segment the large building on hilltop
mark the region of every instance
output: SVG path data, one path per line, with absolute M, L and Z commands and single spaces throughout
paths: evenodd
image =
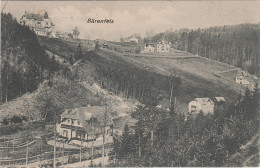
M 51 19 L 49 17 L 47 11 L 40 11 L 37 13 L 29 13 L 25 11 L 24 15 L 22 16 L 20 20 L 20 24 L 24 25 L 29 26 L 30 29 L 34 31 L 36 35 L 42 36 L 55 37 L 55 26 Z

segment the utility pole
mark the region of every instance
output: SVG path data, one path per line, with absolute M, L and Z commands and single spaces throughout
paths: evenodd
M 81 140 L 80 149 L 80 163 L 82 160 L 81 156 L 82 150 L 82 136 L 81 138 L 82 134 L 80 131 L 80 142 Z
M 104 163 L 105 151 L 105 126 L 103 126 L 103 139 L 102 152 L 102 167 L 104 167 Z
M 56 112 L 55 110 L 54 121 L 54 157 L 53 160 L 54 158 L 53 163 L 53 167 L 56 168 Z
M 91 160 L 93 163 L 93 150 L 94 142 L 95 130 L 95 126 L 93 124 L 94 129 L 93 130 L 93 135 L 92 139 L 93 137 L 92 142 L 92 146 L 91 151 L 92 155 Z
M 139 142 L 138 149 L 139 157 L 141 157 L 141 152 L 140 139 L 140 134 L 139 132 L 138 137 Z
M 63 142 L 63 164 L 65 162 L 64 153 L 64 141 L 66 140 L 61 141 Z
M 107 114 L 108 116 L 107 111 L 107 103 L 105 108 L 104 115 L 104 119 L 102 127 L 103 127 L 103 138 L 102 153 L 102 168 L 104 166 L 104 162 L 105 152 L 105 135 L 106 129 L 105 131 L 107 123 L 107 116 L 108 118 Z
M 41 146 L 41 142 L 40 145 L 40 168 L 41 166 L 41 158 L 42 152 L 41 149 L 42 151 Z
M 30 126 L 30 122 L 28 119 L 28 127 L 27 131 L 28 129 L 27 136 L 27 140 L 26 153 L 26 166 L 28 163 L 28 159 L 29 149 L 29 145 L 28 147 L 29 143 L 29 140 L 28 142 L 29 136 L 29 134 L 30 130 L 29 132 Z

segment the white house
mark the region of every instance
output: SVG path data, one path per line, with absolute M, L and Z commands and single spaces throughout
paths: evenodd
M 191 113 L 198 114 L 199 112 L 203 112 L 205 114 L 213 114 L 214 112 L 214 103 L 210 98 L 204 97 L 206 98 L 196 98 L 189 103 L 188 107 L 188 111 Z
M 36 13 L 27 13 L 26 10 L 23 16 L 22 16 L 20 20 L 20 24 L 24 25 L 29 26 L 30 29 L 34 31 L 37 35 L 42 36 L 56 37 L 55 36 L 54 27 L 55 27 L 54 23 L 51 20 L 48 15 L 47 11 L 39 11 L 39 12 L 35 14 Z
M 247 80 L 248 76 L 248 74 L 246 74 L 246 73 L 242 71 L 236 76 L 235 81 L 236 83 L 244 85 L 249 85 L 250 83 L 248 79 Z
M 83 144 L 87 145 L 88 142 L 96 141 L 102 142 L 103 140 L 103 130 L 104 128 L 102 124 L 104 112 L 104 107 L 94 106 L 87 106 L 89 107 L 84 107 L 80 108 L 72 109 L 65 110 L 61 115 L 60 122 L 56 124 L 56 129 L 59 136 L 59 138 L 61 138 L 65 139 L 67 143 L 74 144 Z M 109 120 L 105 128 L 105 137 L 107 140 L 112 139 L 113 128 L 112 125 L 112 120 Z
M 146 43 L 143 48 L 143 50 L 141 50 L 141 53 L 151 53 L 155 52 L 155 45 L 151 43 Z
M 164 41 L 162 41 L 158 43 L 157 46 L 156 51 L 159 52 L 169 52 L 170 50 L 170 46 L 171 48 L 170 44 Z

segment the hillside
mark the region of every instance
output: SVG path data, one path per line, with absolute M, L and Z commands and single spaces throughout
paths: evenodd
M 193 54 L 198 54 L 198 55 L 225 63 L 235 66 L 244 70 L 246 70 L 252 74 L 260 76 L 260 54 L 259 50 L 260 24 L 245 24 L 225 26 L 218 26 L 202 29 L 182 29 L 174 31 L 168 30 L 168 31 L 157 34 L 150 38 L 144 38 L 145 42 L 151 41 L 156 42 L 163 40 L 163 39 L 172 43 L 174 47 L 179 50 L 186 51 Z
M 58 66 L 55 60 L 50 59 L 45 53 L 44 49 L 39 43 L 37 37 L 34 32 L 29 29 L 29 27 L 20 25 L 12 16 L 11 14 L 5 14 L 1 13 L 1 74 L 0 101 L 1 103 L 10 101 L 28 92 L 32 92 L 36 90 L 41 82 L 50 77 L 50 73 L 57 71 Z
M 138 93 L 143 91 L 138 88 L 146 87 L 145 95 L 155 97 L 161 96 L 166 107 L 169 107 L 169 102 L 167 103 L 169 99 L 169 88 L 170 83 L 169 78 L 178 76 L 182 79 L 182 84 L 180 93 L 177 97 L 178 109 L 183 112 L 187 112 L 187 103 L 196 97 L 212 97 L 221 96 L 225 97 L 228 102 L 235 100 L 240 92 L 244 92 L 245 88 L 234 83 L 215 76 L 215 73 L 235 69 L 234 67 L 227 64 L 225 64 L 201 57 L 195 56 L 185 52 L 177 50 L 169 57 L 164 58 L 157 54 L 157 57 L 148 56 L 143 56 L 133 53 L 129 54 L 113 51 L 109 49 L 103 49 L 97 52 L 86 52 L 85 58 L 76 67 L 80 69 L 79 74 L 82 80 L 86 79 L 83 75 L 88 75 L 94 78 L 97 83 L 116 94 L 122 94 L 123 97 L 130 98 L 135 98 L 142 102 L 143 97 L 137 94 Z M 61 46 L 69 45 L 69 47 L 74 47 L 75 50 L 76 45 L 63 41 Z M 87 44 L 81 44 L 83 48 L 88 48 Z M 54 51 L 60 54 L 64 54 L 57 49 Z

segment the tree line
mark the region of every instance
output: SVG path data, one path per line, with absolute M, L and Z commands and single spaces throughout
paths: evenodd
M 241 154 L 234 157 L 235 152 L 240 152 L 240 147 L 248 142 L 259 130 L 259 117 L 260 103 L 259 105 L 260 93 L 257 85 L 253 92 L 247 90 L 244 95 L 240 95 L 235 101 L 228 105 L 218 107 L 213 115 L 207 115 L 200 113 L 197 115 L 185 115 L 177 112 L 174 103 L 169 112 L 157 107 L 158 100 L 154 99 L 150 99 L 144 106 L 139 106 L 137 110 L 131 116 L 137 120 L 134 133 L 130 131 L 127 124 L 121 136 L 115 136 L 113 149 L 110 153 L 111 166 L 139 166 L 153 167 L 162 166 L 172 167 L 183 166 L 243 166 L 243 160 Z M 255 146 L 250 148 L 250 154 L 256 154 L 250 161 L 251 166 L 257 166 L 258 160 L 259 149 Z
M 259 38 L 260 35 L 259 24 L 239 24 L 241 25 L 212 27 L 204 29 L 182 29 L 175 31 L 168 30 L 168 31 L 144 38 L 144 42 L 157 42 L 163 40 L 163 39 L 167 41 L 172 43 L 173 47 L 180 50 L 189 52 L 193 54 L 197 54 L 201 56 L 222 62 L 230 64 L 248 71 L 252 74 L 260 76 L 260 64 L 259 59 L 260 55 L 259 44 L 260 43 Z
M 99 82 L 103 88 L 105 88 L 117 95 L 121 93 L 123 97 L 128 98 L 135 98 L 142 102 L 144 102 L 147 97 L 154 97 L 163 96 L 166 98 L 170 97 L 168 101 L 172 102 L 173 97 L 176 96 L 177 92 L 181 85 L 181 81 L 180 77 L 175 76 L 167 77 L 163 77 L 157 74 L 151 74 L 145 70 L 140 70 L 135 67 L 124 66 L 126 67 L 118 66 L 104 66 L 103 67 L 101 63 L 99 66 L 96 66 L 95 75 L 95 80 Z M 159 95 L 164 93 L 159 93 L 158 87 L 165 91 L 165 95 Z M 165 80 L 165 83 L 163 84 L 162 80 Z
M 9 13 L 1 13 L 1 53 L 2 57 L 1 66 L 1 103 L 6 102 L 11 100 L 17 97 L 22 95 L 27 92 L 31 92 L 37 89 L 39 84 L 45 79 L 50 78 L 53 73 L 58 70 L 58 64 L 54 56 L 51 58 L 46 54 L 44 49 L 39 43 L 36 34 L 27 26 L 23 26 L 19 24 L 15 18 Z

